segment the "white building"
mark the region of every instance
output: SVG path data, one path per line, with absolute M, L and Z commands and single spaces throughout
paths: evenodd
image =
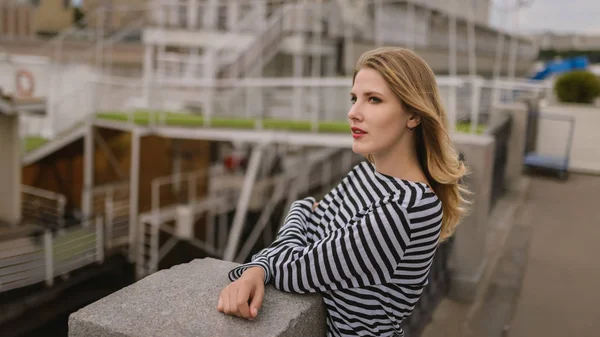
M 437 73 L 443 74 L 449 72 L 449 35 L 450 15 L 457 14 L 457 66 L 459 74 L 468 72 L 468 28 L 467 19 L 473 15 L 475 24 L 475 50 L 477 57 L 477 68 L 480 73 L 491 74 L 496 57 L 498 35 L 508 40 L 512 37 L 497 32 L 488 25 L 490 1 L 457 0 L 454 6 L 449 1 L 435 0 L 423 0 L 412 2 L 393 0 L 351 0 L 277 1 L 258 0 L 248 1 L 186 0 L 165 2 L 161 5 L 152 5 L 152 19 L 143 32 L 143 41 L 146 46 L 145 77 L 157 79 L 208 78 L 239 75 L 270 76 L 320 76 L 349 74 L 358 56 L 364 51 L 380 45 L 401 45 L 414 49 L 425 58 Z M 518 73 L 526 71 L 537 56 L 537 49 L 531 40 L 519 37 L 516 56 Z M 503 59 L 507 63 L 510 48 L 504 47 Z M 473 14 L 469 9 L 469 3 L 473 3 Z
M 575 50 L 573 51 L 582 50 L 600 50 L 600 35 L 580 34 L 566 34 L 545 33 L 533 36 L 539 49 L 547 50 L 566 51 Z

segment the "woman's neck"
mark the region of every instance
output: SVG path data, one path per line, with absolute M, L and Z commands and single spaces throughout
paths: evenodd
M 398 149 L 385 154 L 374 154 L 373 158 L 375 162 L 376 170 L 383 174 L 402 179 L 412 181 L 417 181 L 427 183 L 427 180 L 423 171 L 419 163 L 415 147 L 408 147 L 404 149 Z

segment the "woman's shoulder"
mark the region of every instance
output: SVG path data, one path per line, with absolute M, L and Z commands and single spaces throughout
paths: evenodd
M 412 229 L 418 229 L 424 227 L 433 227 L 441 225 L 442 215 L 442 203 L 435 193 L 425 184 L 414 182 L 409 182 L 411 186 L 396 191 L 382 198 L 376 203 L 374 208 L 383 207 L 396 211 L 394 217 L 399 217 L 404 218 Z

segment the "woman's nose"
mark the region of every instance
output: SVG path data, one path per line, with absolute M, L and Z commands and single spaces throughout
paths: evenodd
M 351 120 L 359 120 L 362 118 L 360 113 L 358 109 L 358 105 L 356 103 L 352 105 L 348 113 L 348 118 Z

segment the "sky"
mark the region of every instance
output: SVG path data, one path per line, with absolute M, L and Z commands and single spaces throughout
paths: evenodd
M 525 33 L 531 33 L 545 31 L 550 31 L 566 33 L 583 33 L 596 34 L 600 35 L 600 0 L 534 0 L 529 8 L 522 9 L 519 15 L 519 27 Z M 497 8 L 507 1 L 514 3 L 514 0 L 492 0 L 493 4 L 490 21 L 493 26 L 498 27 L 502 25 L 502 15 Z

